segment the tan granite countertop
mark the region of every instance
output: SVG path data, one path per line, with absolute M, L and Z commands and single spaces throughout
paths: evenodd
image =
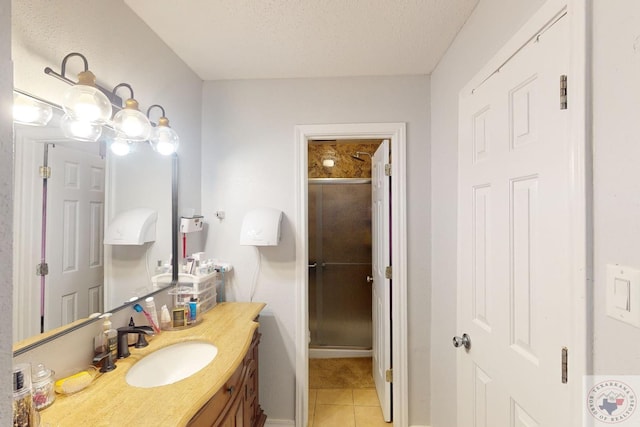
M 202 315 L 202 320 L 194 327 L 176 331 L 165 331 L 149 340 L 149 346 L 143 349 L 130 348 L 131 356 L 125 359 L 118 359 L 116 370 L 101 375 L 87 388 L 77 393 L 66 396 L 57 395 L 56 400 L 52 406 L 40 412 L 42 425 L 50 427 L 77 426 L 184 426 L 197 412 L 225 383 L 240 364 L 250 345 L 252 336 L 258 324 L 253 321 L 264 307 L 264 303 L 222 303 Z M 218 347 L 218 354 L 210 364 L 192 376 L 170 385 L 151 388 L 140 388 L 129 386 L 125 380 L 126 373 L 132 365 L 146 355 L 160 348 L 179 342 L 189 340 L 209 341 Z M 189 359 L 185 353 L 185 363 Z

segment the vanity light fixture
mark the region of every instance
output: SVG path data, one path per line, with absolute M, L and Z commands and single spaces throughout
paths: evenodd
M 163 155 L 170 155 L 176 152 L 179 146 L 179 137 L 173 129 L 169 127 L 169 121 L 165 115 L 165 111 L 163 107 L 157 104 L 148 107 L 147 114 L 148 117 L 153 108 L 158 108 L 162 111 L 162 115 L 159 119 L 157 125 L 152 129 L 149 141 L 154 150 Z
M 113 119 L 113 127 L 118 134 L 132 142 L 140 142 L 148 140 L 152 129 L 150 121 L 146 115 L 139 111 L 139 106 L 138 101 L 134 99 L 134 95 L 132 87 L 126 83 L 121 83 L 113 89 L 114 95 L 118 88 L 124 87 L 128 88 L 130 92 L 130 97 L 126 99 L 124 108 L 117 112 Z
M 49 67 L 44 68 L 46 73 L 73 85 L 63 94 L 62 106 L 66 114 L 70 116 L 74 119 L 99 124 L 107 123 L 111 119 L 112 111 L 112 100 L 107 96 L 106 91 L 96 85 L 96 77 L 88 68 L 88 62 L 85 56 L 76 52 L 72 52 L 64 57 L 62 61 L 60 74 L 56 73 Z M 67 61 L 73 57 L 80 57 L 83 61 L 84 69 L 78 75 L 78 82 L 76 83 L 70 80 L 66 77 L 66 71 Z
M 52 107 L 48 104 L 39 101 L 33 97 L 14 91 L 13 114 L 14 122 L 27 125 L 36 126 L 45 126 L 52 118 L 53 114 Z

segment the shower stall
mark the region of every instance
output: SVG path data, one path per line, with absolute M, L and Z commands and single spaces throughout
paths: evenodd
M 309 180 L 308 196 L 309 240 L 309 301 L 310 353 L 326 350 L 349 357 L 370 352 L 372 345 L 371 221 L 371 180 L 356 178 L 321 178 Z

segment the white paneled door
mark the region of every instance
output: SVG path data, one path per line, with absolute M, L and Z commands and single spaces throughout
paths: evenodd
M 572 426 L 576 420 L 571 417 L 569 385 L 562 381 L 562 349 L 571 347 L 571 280 L 572 244 L 570 207 L 571 193 L 571 154 L 568 133 L 568 111 L 561 107 L 560 87 L 561 76 L 567 74 L 569 53 L 568 20 L 566 15 L 543 30 L 474 90 L 461 94 L 459 112 L 458 321 L 457 357 L 458 375 L 458 426 L 490 427 L 525 426 Z M 461 339 L 464 332 L 469 341 Z
M 390 205 L 390 177 L 385 174 L 385 165 L 389 164 L 389 140 L 384 140 L 373 155 L 372 162 L 372 259 L 373 281 L 372 304 L 373 342 L 373 375 L 376 389 L 385 421 L 389 422 L 392 418 L 391 403 L 391 383 L 387 381 L 386 372 L 391 369 L 391 280 L 386 277 L 386 267 L 391 266 Z
M 45 331 L 103 310 L 103 274 L 104 196 L 105 174 L 104 160 L 97 153 L 84 150 L 76 144 L 66 146 L 59 143 L 49 147 L 49 163 L 51 167 L 51 177 L 48 181 L 47 238 L 47 258 L 49 266 L 49 274 L 46 278 L 46 288 Z

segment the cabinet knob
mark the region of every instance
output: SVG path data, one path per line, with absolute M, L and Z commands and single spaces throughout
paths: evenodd
M 232 395 L 234 391 L 234 387 L 232 386 L 227 389 L 227 390 L 230 395 Z

